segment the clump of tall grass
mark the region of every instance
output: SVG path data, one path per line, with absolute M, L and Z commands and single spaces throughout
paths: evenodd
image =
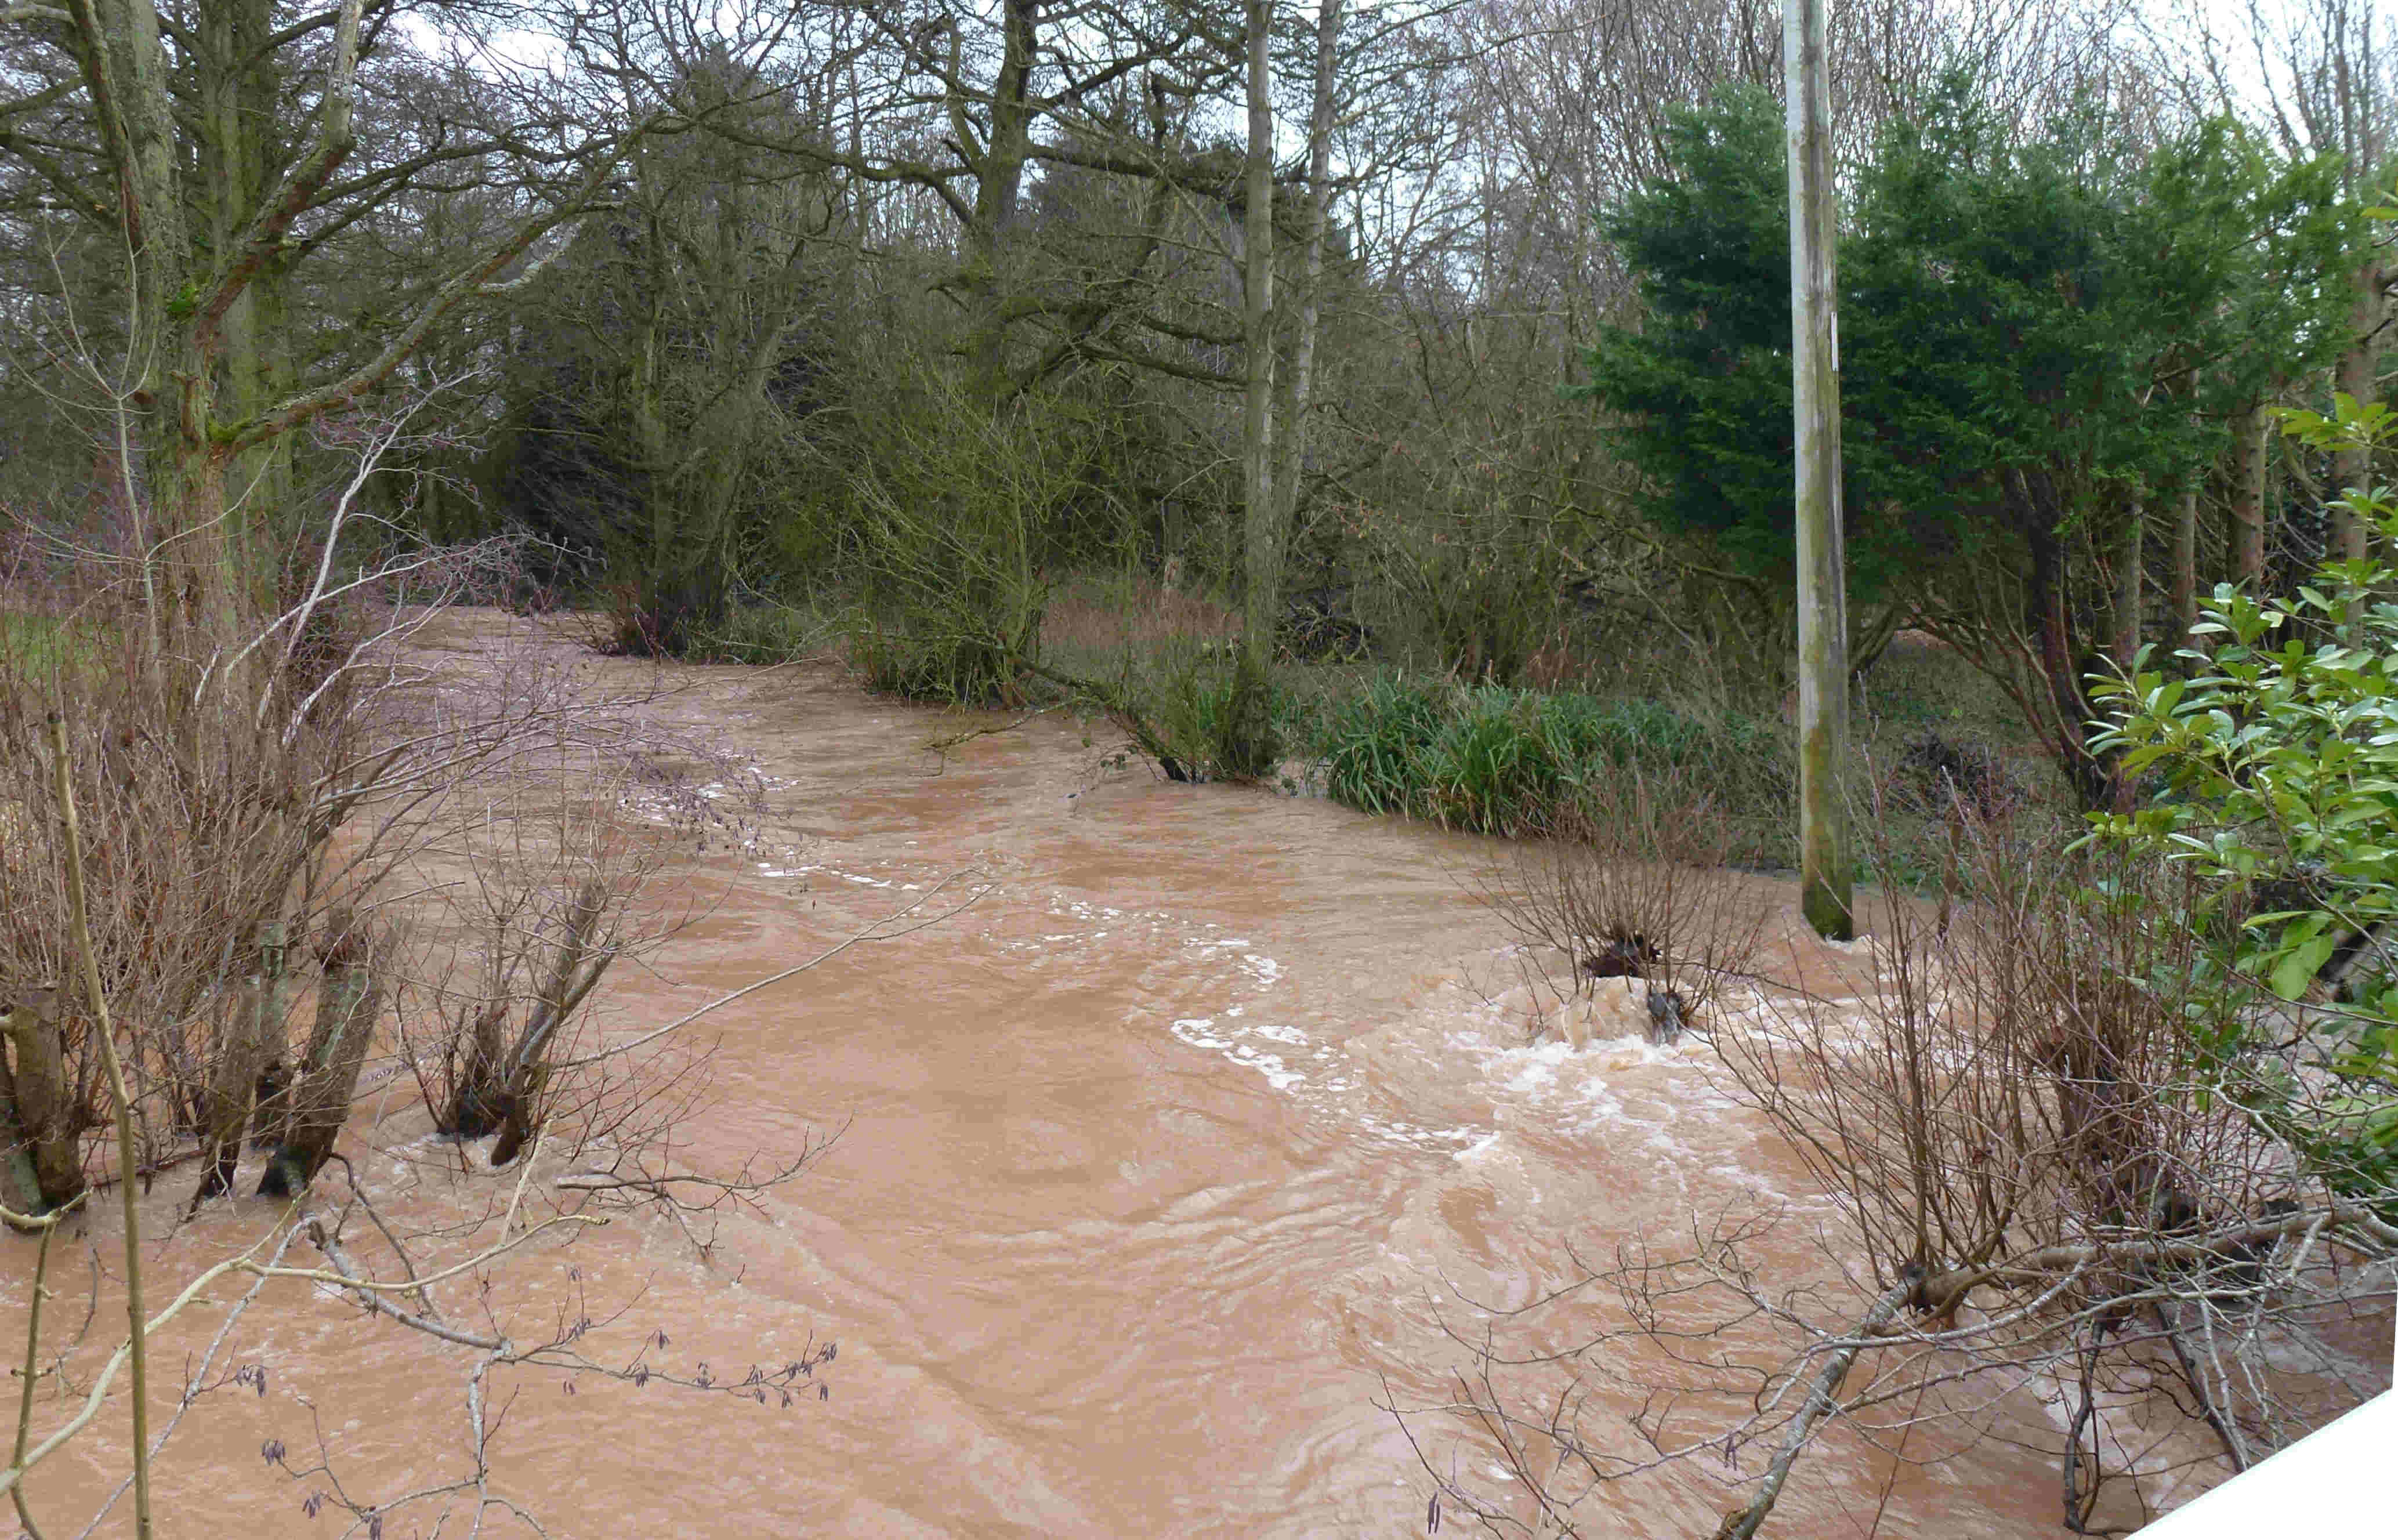
M 1663 703 L 1484 686 L 1457 686 L 1381 675 L 1328 709 L 1314 742 L 1328 796 L 1364 811 L 1418 817 L 1454 830 L 1523 837 L 1553 833 L 1591 791 L 1627 773 L 1671 772 L 1687 783 L 1704 787 L 1724 815 L 1754 836 L 1742 841 L 1741 857 L 1751 861 L 1783 860 L 1795 772 L 1791 749 L 1778 723 L 1730 711 L 1694 712 Z

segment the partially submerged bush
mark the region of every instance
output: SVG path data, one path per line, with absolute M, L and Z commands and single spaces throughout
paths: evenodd
M 687 656 L 694 661 L 761 665 L 786 663 L 819 653 L 839 629 L 837 624 L 806 605 L 772 599 L 730 607 L 719 624 L 696 633 Z
M 987 628 L 972 620 L 962 626 L 945 623 L 943 616 L 922 614 L 895 620 L 866 614 L 854 618 L 848 636 L 848 659 L 869 689 L 912 700 L 959 706 L 1011 705 L 1023 699 L 1022 677 L 1035 630 L 1030 625 L 1021 629 Z
M 1726 983 L 1748 972 L 1769 912 L 1726 858 L 1737 836 L 1708 789 L 1687 772 L 1646 770 L 1637 765 L 1592 783 L 1558 818 L 1549 840 L 1516 846 L 1482 880 L 1482 897 L 1529 946 L 1526 969 L 1541 1025 L 1556 1016 L 1569 1043 L 1583 1046 L 1575 1006 L 1609 979 L 1627 979 L 1645 1007 L 1650 1042 L 1671 1044 L 1686 1030 L 1705 1030 L 1708 1010 Z
M 2301 1040 L 2248 1033 L 2189 921 L 2198 873 L 2120 850 L 2063 854 L 2046 838 L 1968 817 L 1962 846 L 1976 899 L 1938 923 L 1925 906 L 1893 899 L 1873 917 L 1872 970 L 1853 999 L 1767 986 L 1746 1021 L 1724 1020 L 1711 1036 L 1720 1088 L 1771 1124 L 1804 1177 L 1777 1176 L 1747 1204 L 1697 1219 L 1678 1240 L 1568 1233 L 1569 1278 L 1449 1329 L 1474 1358 L 1448 1405 L 1404 1416 L 1452 1416 L 1481 1439 L 1497 1429 L 1501 1466 L 1425 1455 L 1444 1506 L 1465 1509 L 1495 1535 L 1613 1534 L 1622 1510 L 1610 1484 L 1687 1462 L 1745 1492 L 1717 1534 L 1757 1534 L 1798 1458 L 1835 1425 L 1886 1450 L 1929 1433 L 1954 1450 L 1988 1437 L 1993 1406 L 2024 1397 L 2048 1414 L 2008 1419 L 2056 1462 L 2065 1526 L 2077 1533 L 2124 1533 L 2196 1470 L 2242 1470 L 2387 1385 L 2386 1371 L 2355 1354 L 2359 1320 L 2387 1317 L 2398 1243 L 2391 1173 L 2325 1159 L 2314 1137 L 2351 1100 Z M 1602 1427 L 1590 1391 L 1600 1385 L 1638 1410 Z M 1553 882 L 1529 912 L 1543 921 L 1570 912 Z M 1603 902 L 1560 934 L 1626 912 Z
M 27 1155 L 10 1205 L 35 1213 L 73 1199 L 87 1182 L 81 1134 L 110 1122 L 88 1004 L 71 981 L 80 978 L 68 913 L 65 831 L 46 717 L 62 718 L 67 777 L 81 819 L 92 948 L 128 1050 L 138 1159 L 154 1166 L 188 1136 L 201 1141 L 205 1194 L 223 1189 L 250 1128 L 257 1086 L 283 1054 L 295 987 L 286 958 L 302 954 L 330 907 L 371 872 L 379 853 L 371 836 L 336 852 L 330 837 L 382 785 L 354 679 L 334 676 L 297 696 L 288 677 L 231 669 L 194 694 L 168 682 L 137 625 L 64 655 L 54 647 L 0 651 L 0 1006 L 18 1067 L 0 1096 L 0 1136 Z
M 1513 690 L 1496 686 L 1458 687 L 1384 676 L 1332 709 L 1318 743 L 1327 791 L 1335 800 L 1367 811 L 1402 813 L 1463 831 L 1520 836 L 1556 832 L 1592 790 L 1628 771 L 1669 772 L 1712 792 L 1721 817 L 1750 834 L 1726 854 L 1747 862 L 1779 856 L 1792 786 L 1790 749 L 1776 725 L 1731 712 L 1699 716 L 1660 703 Z
M 1262 729 L 1242 720 L 1241 655 L 1236 643 L 1226 646 L 1175 647 L 1166 651 L 1138 689 L 1133 700 L 1160 744 L 1198 779 L 1256 779 L 1271 772 L 1279 737 L 1273 722 L 1274 697 L 1270 681 L 1266 687 L 1267 722 Z
M 850 655 L 871 687 L 919 700 L 983 706 L 1019 698 L 1026 670 L 1037 662 L 1049 588 L 1040 562 L 1042 533 L 1080 488 L 1080 449 L 1024 407 L 987 409 L 936 378 L 927 380 L 863 438 L 871 461 L 852 480 L 854 559 L 860 583 L 859 603 L 849 630 Z

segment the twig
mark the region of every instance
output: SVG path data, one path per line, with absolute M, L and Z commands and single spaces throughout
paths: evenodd
M 883 931 L 884 926 L 913 912 L 940 894 L 963 873 L 952 873 L 910 903 L 870 925 L 804 963 L 756 981 L 699 1006 L 680 1019 L 625 1042 L 607 1047 L 595 1053 L 551 1066 L 556 1073 L 597 1064 L 668 1035 L 717 1009 L 817 966 L 861 942 L 895 939 L 945 920 L 978 900 L 983 889 L 937 915 L 899 931 Z
M 82 1193 L 48 1214 L 37 1217 L 20 1215 L 0 1208 L 10 1226 L 19 1230 L 37 1229 L 40 1236 L 36 1266 L 31 1291 L 19 1423 L 12 1457 L 13 1463 L 22 1466 L 30 1429 L 39 1349 L 42 1305 L 47 1293 L 47 1272 L 50 1244 L 58 1225 L 84 1198 Z M 42 1533 L 31 1513 L 21 1483 L 9 1490 L 13 1504 L 29 1540 L 43 1540 Z
M 1909 1296 L 1912 1285 L 1894 1288 L 1878 1300 L 1848 1344 L 1834 1352 L 1810 1385 L 1808 1400 L 1787 1432 L 1758 1493 L 1747 1508 L 1727 1515 L 1714 1540 L 1750 1540 L 1773 1507 L 1793 1466 L 1810 1439 L 1818 1422 L 1838 1409 L 1837 1394 L 1863 1344 L 1894 1316 Z
M 73 935 L 80 958 L 88 1004 L 94 1017 L 93 1033 L 102 1057 L 116 1120 L 120 1171 L 132 1172 L 138 1166 L 129 1095 L 89 931 L 84 871 L 65 721 L 62 712 L 51 711 L 47 721 L 54 758 L 54 774 L 68 866 L 68 885 Z M 128 1180 L 120 1183 L 125 1229 L 127 1303 L 129 1329 L 136 1540 L 150 1540 L 154 1533 L 149 1479 L 147 1372 L 137 1184 Z

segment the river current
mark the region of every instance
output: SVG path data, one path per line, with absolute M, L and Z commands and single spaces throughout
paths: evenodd
M 492 1376 L 492 1484 L 559 1536 L 1280 1537 L 1422 1535 L 1433 1486 L 1390 1407 L 1445 1400 L 1481 1303 L 1519 1304 L 1623 1240 L 1686 1236 L 1693 1215 L 1776 1202 L 1812 1211 L 1795 1166 L 1725 1093 L 1705 1048 L 1604 1036 L 1582 1052 L 1527 1041 L 1515 939 L 1475 893 L 1495 844 L 1267 790 L 1166 784 L 1073 722 L 1043 715 L 934 753 L 925 743 L 980 723 L 865 696 L 830 669 L 669 668 L 650 713 L 718 742 L 742 771 L 713 791 L 725 815 L 671 869 L 698 916 L 608 987 L 599 1027 L 620 1037 L 795 964 L 926 894 L 941 923 L 852 950 L 689 1028 L 709 1058 L 705 1099 L 678 1126 L 677 1168 L 724 1173 L 840 1133 L 809 1170 L 708 1230 L 708 1247 L 653 1213 L 535 1242 L 498 1268 L 488 1295 L 451 1285 L 446 1315 L 529 1335 L 587 1316 L 586 1352 L 725 1383 L 840 1344 L 789 1403 L 521 1370 Z M 465 1402 L 472 1354 L 367 1317 L 328 1290 L 275 1283 L 219 1361 L 265 1372 L 197 1401 L 159 1464 L 160 1533 L 173 1536 L 363 1533 L 345 1512 L 303 1506 L 332 1482 L 361 1502 L 472 1475 Z M 1834 1437 L 1799 1470 L 1768 1533 L 2007 1537 L 2056 1533 L 2054 1466 L 2000 1443 L 1923 1467 Z M 509 1175 L 459 1175 L 401 1076 L 362 1101 L 344 1149 L 397 1223 L 463 1223 L 509 1201 Z M 1588 1534 L 1706 1535 L 1731 1495 L 1697 1466 L 1627 1482 L 1585 1505 Z M 273 1222 L 271 1205 L 220 1206 L 176 1228 L 189 1182 L 164 1178 L 148 1199 L 153 1279 L 184 1277 Z M 121 1389 L 88 1434 L 31 1482 L 47 1533 L 74 1533 L 126 1452 Z M 1825 981 L 1855 975 L 1861 957 L 1805 936 L 1788 885 L 1759 880 L 1771 966 Z M 155 1350 L 161 1417 L 241 1287 L 225 1279 Z M 1423 1455 L 1499 1494 L 1486 1451 L 1435 1418 L 1415 1424 Z M 469 1533 L 471 1506 L 455 1494 L 394 1510 L 383 1534 Z M 488 616 L 420 640 L 460 669 L 517 628 Z M 91 1256 L 61 1245 L 53 1328 L 69 1331 L 88 1307 Z M 31 1247 L 8 1242 L 0 1330 L 20 1342 Z M 1586 1425 L 1602 1434 L 1637 1398 L 1600 1373 Z M 534 1533 L 493 1507 L 482 1533 Z M 114 1342 L 110 1288 L 89 1340 Z M 592 665 L 632 684 L 648 665 Z M 1794 1271 L 1821 1264 L 1794 1239 Z

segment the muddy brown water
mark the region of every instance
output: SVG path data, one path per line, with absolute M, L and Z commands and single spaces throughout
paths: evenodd
M 670 669 L 660 717 L 718 735 L 761 778 L 763 808 L 682 869 L 706 913 L 608 994 L 606 1028 L 625 1033 L 799 961 L 958 873 L 978 873 L 990 891 L 942 925 L 847 952 L 694 1029 L 717 1047 L 708 1108 L 683 1126 L 682 1167 L 724 1171 L 845 1128 L 819 1166 L 721 1228 L 706 1258 L 658 1218 L 626 1218 L 565 1246 L 544 1238 L 501 1269 L 488 1297 L 453 1284 L 444 1310 L 528 1337 L 588 1314 L 590 1356 L 735 1379 L 836 1339 L 841 1354 L 794 1407 L 519 1370 L 494 1375 L 493 1483 L 558 1535 L 1273 1536 L 1422 1534 L 1430 1484 L 1384 1402 L 1436 1400 L 1463 1356 L 1440 1328 L 1462 1317 L 1457 1294 L 1515 1303 L 1563 1277 L 1564 1248 L 1687 1234 L 1690 1214 L 1803 1194 L 1789 1163 L 1717 1087 L 1699 1048 L 1529 1047 L 1501 996 L 1516 982 L 1505 928 L 1470 893 L 1488 844 L 1267 790 L 1178 786 L 1106 763 L 1074 723 L 1043 718 L 930 757 L 921 746 L 958 720 L 863 696 L 829 670 Z M 333 1483 L 366 1502 L 468 1472 L 464 1392 L 472 1356 L 383 1323 L 303 1283 L 278 1283 L 243 1321 L 224 1366 L 263 1365 L 265 1392 L 236 1386 L 198 1401 L 159 1466 L 162 1533 L 343 1534 L 348 1516 L 302 1508 Z M 1923 1469 L 1837 1443 L 1800 1471 L 1774 1525 L 1790 1535 L 2051 1535 L 2054 1471 L 2040 1457 L 1990 1446 Z M 367 1098 L 344 1148 L 394 1215 L 419 1227 L 476 1217 L 507 1197 L 505 1177 L 451 1175 L 409 1093 Z M 1729 1496 L 1696 1467 L 1627 1483 L 1587 1506 L 1589 1534 L 1706 1534 Z M 127 1446 L 121 1394 L 81 1442 L 36 1473 L 30 1490 L 48 1533 L 74 1533 Z M 148 1250 L 154 1279 L 185 1277 L 272 1221 L 256 1203 L 212 1210 Z M 227 1281 L 180 1320 L 157 1348 L 160 1413 L 238 1290 Z M 1805 939 L 1776 886 L 1772 941 L 1783 965 L 1833 977 L 1856 960 Z M 470 1513 L 453 1498 L 395 1510 L 383 1533 L 468 1533 Z M 0 1340 L 20 1341 L 31 1250 L 8 1242 Z M 1497 1493 L 1487 1453 L 1428 1423 L 1427 1452 Z M 92 1257 L 66 1247 L 53 1326 L 81 1320 Z M 443 634 L 460 666 L 508 628 L 489 618 Z M 334 1470 L 295 1479 L 260 1457 L 267 1439 Z M 1603 1385 L 1589 1425 L 1619 1430 L 1633 1392 Z M 144 1223 L 168 1228 L 189 1183 L 160 1182 Z M 495 1508 L 484 1533 L 532 1533 Z

